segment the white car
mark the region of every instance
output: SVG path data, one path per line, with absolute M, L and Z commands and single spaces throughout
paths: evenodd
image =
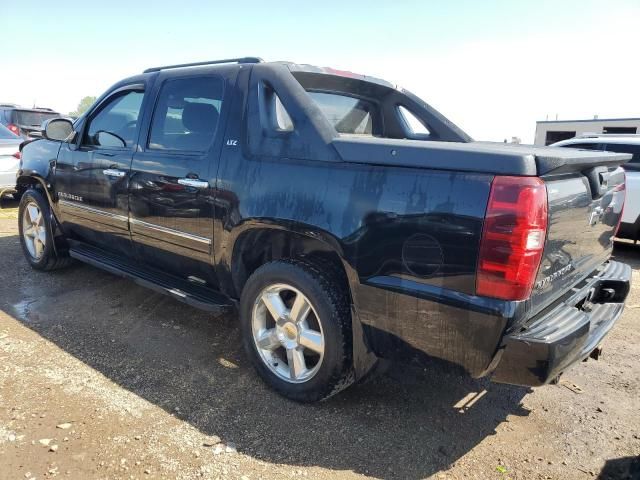
M 25 140 L 8 130 L 4 125 L 0 124 L 0 198 L 5 194 L 16 194 L 16 175 L 19 168 L 20 158 L 19 145 Z
M 550 146 L 617 152 L 622 153 L 629 153 L 633 155 L 632 160 L 624 166 L 626 173 L 626 197 L 623 214 L 619 230 L 617 234 L 618 237 L 636 241 L 640 240 L 640 135 L 627 135 L 604 134 L 600 135 L 586 135 L 558 142 Z

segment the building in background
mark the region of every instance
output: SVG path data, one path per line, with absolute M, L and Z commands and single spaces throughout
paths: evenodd
M 556 142 L 582 135 L 595 134 L 635 134 L 640 133 L 640 118 L 597 119 L 597 117 L 590 120 L 567 120 L 537 121 L 534 145 L 539 146 L 549 145 Z

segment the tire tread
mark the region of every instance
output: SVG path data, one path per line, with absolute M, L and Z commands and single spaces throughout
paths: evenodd
M 272 269 L 274 264 L 285 265 L 290 268 L 302 270 L 310 279 L 316 283 L 321 293 L 328 301 L 331 311 L 331 316 L 335 321 L 340 332 L 341 344 L 337 346 L 341 354 L 339 365 L 321 388 L 308 392 L 300 392 L 292 393 L 272 382 L 269 382 L 278 392 L 296 401 L 307 403 L 325 400 L 345 389 L 355 381 L 352 356 L 352 338 L 350 302 L 348 292 L 348 288 L 344 283 L 337 272 L 332 270 L 328 272 L 314 262 L 304 259 L 282 259 L 266 263 L 257 269 L 250 277 L 259 276 L 264 272 Z

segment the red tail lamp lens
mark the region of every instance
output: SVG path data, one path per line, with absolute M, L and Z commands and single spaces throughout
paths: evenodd
M 477 295 L 509 300 L 522 300 L 529 297 L 535 280 L 545 243 L 547 226 L 547 194 L 544 182 L 537 177 L 519 177 L 497 176 L 492 183 L 481 242 L 476 283 L 476 291 Z

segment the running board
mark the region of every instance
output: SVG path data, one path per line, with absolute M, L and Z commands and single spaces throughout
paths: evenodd
M 233 302 L 222 294 L 206 287 L 196 285 L 192 283 L 156 270 L 144 267 L 93 247 L 75 242 L 69 250 L 69 254 L 73 258 L 109 272 L 113 274 L 134 280 L 139 285 L 169 296 L 197 308 L 219 314 L 226 312 L 234 308 Z

